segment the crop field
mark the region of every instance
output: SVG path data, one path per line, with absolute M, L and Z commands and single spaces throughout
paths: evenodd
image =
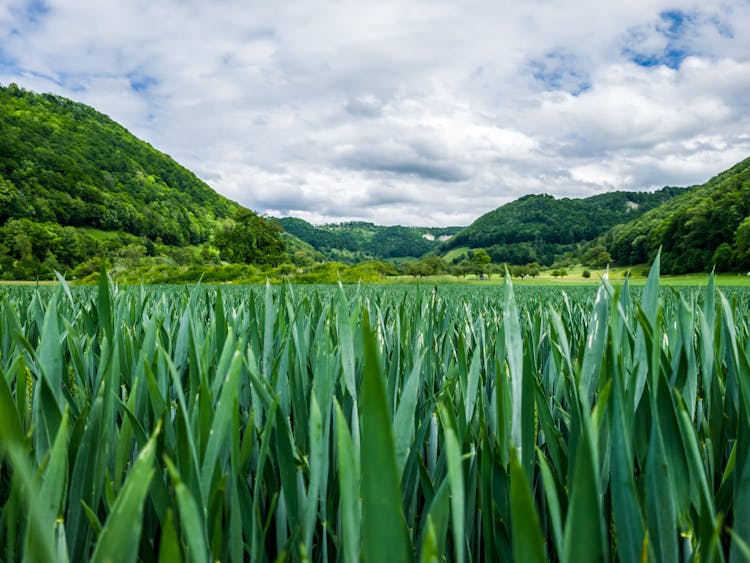
M 0 561 L 391 561 L 745 561 L 750 559 L 750 290 L 743 288 L 659 288 L 658 258 L 645 286 L 587 287 L 440 286 L 267 286 L 115 287 L 103 275 L 98 288 L 0 286 Z

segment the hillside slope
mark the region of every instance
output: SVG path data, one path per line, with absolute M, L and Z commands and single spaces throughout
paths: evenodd
M 591 241 L 616 225 L 637 217 L 683 192 L 680 188 L 666 187 L 655 192 L 612 192 L 581 199 L 563 198 L 557 199 L 549 195 L 528 195 L 500 207 L 482 216 L 457 234 L 444 244 L 444 251 L 459 247 L 486 248 L 494 261 L 521 264 L 537 261 L 543 264 L 550 264 L 560 255 L 575 249 L 576 245 Z
M 53 222 L 64 226 L 89 227 L 107 231 L 120 231 L 153 239 L 160 238 L 165 244 L 179 246 L 204 242 L 210 237 L 215 219 L 232 215 L 239 206 L 219 195 L 192 173 L 167 156 L 132 135 L 123 127 L 92 108 L 56 95 L 31 93 L 12 85 L 0 88 L 0 224 L 14 218 L 26 218 L 38 222 Z
M 414 258 L 438 250 L 444 240 L 459 231 L 459 227 L 434 228 L 428 227 L 379 226 L 366 222 L 352 222 L 315 226 L 301 219 L 289 217 L 277 220 L 285 231 L 301 239 L 330 259 L 346 262 L 352 262 L 369 259 Z
M 130 264 L 140 263 L 145 256 L 167 265 L 217 262 L 276 263 L 282 258 L 284 247 L 277 225 L 223 197 L 171 158 L 131 134 L 122 126 L 90 107 L 53 94 L 37 94 L 12 85 L 0 88 L 0 279 L 32 279 L 51 276 L 53 270 L 69 272 L 87 262 L 86 270 L 90 270 L 92 259 L 103 256 Z
M 750 157 L 701 185 L 693 188 L 645 214 L 637 220 L 613 228 L 604 238 L 612 258 L 620 264 L 637 264 L 651 260 L 661 246 L 662 248 L 661 264 L 665 273 L 683 273 L 709 270 L 715 265 L 718 271 L 745 270 L 750 269 Z

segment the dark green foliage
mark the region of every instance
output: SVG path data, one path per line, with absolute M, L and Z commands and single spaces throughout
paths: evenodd
M 361 222 L 352 222 L 315 226 L 301 219 L 288 217 L 277 220 L 286 232 L 307 243 L 330 259 L 340 260 L 349 263 L 365 259 L 416 258 L 435 251 L 441 246 L 440 237 L 451 236 L 459 231 L 458 227 L 433 228 L 427 227 L 378 226 L 371 223 Z
M 664 188 L 654 193 L 630 192 L 613 192 L 582 199 L 556 198 L 549 195 L 529 195 L 502 206 L 484 215 L 458 233 L 443 245 L 445 250 L 466 246 L 474 248 L 486 248 L 494 262 L 507 262 L 513 264 L 524 264 L 536 261 L 549 266 L 557 256 L 576 249 L 576 245 L 594 239 L 615 225 L 639 216 L 682 192 L 680 188 Z
M 583 255 L 581 258 L 581 262 L 585 265 L 595 268 L 604 268 L 610 263 L 611 257 L 604 246 L 598 245 L 592 245 Z
M 135 245 L 141 242 L 139 238 L 122 232 L 107 240 L 100 240 L 85 230 L 50 222 L 39 223 L 29 219 L 10 219 L 0 227 L 0 279 L 22 279 L 49 278 L 53 276 L 53 270 L 64 271 L 82 263 L 91 258 L 115 249 L 128 248 L 131 253 L 134 249 L 130 245 Z
M 268 221 L 249 210 L 241 209 L 236 212 L 234 220 L 216 230 L 214 237 L 214 244 L 219 250 L 223 259 L 230 262 L 236 263 L 279 264 L 284 253 L 284 244 L 280 237 L 282 229 L 276 222 Z
M 402 273 L 418 277 L 433 275 L 438 275 L 448 273 L 450 269 L 447 263 L 439 257 L 433 254 L 426 256 L 419 260 L 412 261 L 404 264 L 401 268 Z
M 219 195 L 192 173 L 167 156 L 132 135 L 120 125 L 89 107 L 55 95 L 33 93 L 11 85 L 0 89 L 0 276 L 6 279 L 29 279 L 52 276 L 52 270 L 70 271 L 80 264 L 100 255 L 120 257 L 125 266 L 130 266 L 142 256 L 155 257 L 161 245 L 163 253 L 178 264 L 211 261 L 206 256 L 198 257 L 194 251 L 185 249 L 164 251 L 163 247 L 181 247 L 206 243 L 212 237 L 217 221 L 233 217 L 242 207 Z M 262 263 L 277 260 L 280 245 L 278 228 L 251 212 L 253 219 L 247 222 L 258 232 L 245 233 L 245 244 L 253 247 L 255 251 L 243 253 L 241 261 L 253 260 Z
M 189 171 L 164 154 L 132 135 L 120 125 L 89 107 L 55 95 L 28 92 L 11 85 L 6 88 L 0 87 L 0 224 L 12 218 L 26 218 L 39 222 L 53 222 L 63 225 L 95 228 L 108 231 L 122 231 L 155 239 L 159 237 L 168 245 L 196 244 L 209 239 L 215 218 L 230 216 L 238 206 L 219 195 Z
M 662 246 L 662 269 L 667 273 L 683 273 L 709 270 L 715 265 L 718 271 L 750 269 L 750 159 L 746 159 L 732 168 L 710 180 L 705 184 L 691 189 L 634 221 L 616 227 L 605 236 L 612 259 L 621 264 L 635 264 L 648 262 Z

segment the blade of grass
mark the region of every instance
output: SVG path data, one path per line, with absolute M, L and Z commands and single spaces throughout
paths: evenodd
M 511 455 L 510 468 L 510 496 L 511 514 L 512 544 L 514 560 L 541 563 L 548 561 L 544 547 L 545 543 L 541 530 L 538 516 L 531 490 L 524 470 L 523 470 L 513 451 Z
M 366 561 L 379 562 L 409 561 L 413 558 L 402 505 L 390 417 L 383 382 L 381 378 L 375 337 L 371 330 L 366 309 L 363 316 L 364 372 L 360 401 L 362 443 L 366 445 L 361 452 L 362 474 L 363 521 L 363 555 Z
M 138 552 L 132 547 L 138 545 L 143 521 L 142 514 L 150 484 L 154 474 L 153 463 L 156 446 L 156 439 L 162 427 L 158 423 L 149 441 L 139 454 L 111 511 L 102 531 L 91 559 L 92 563 L 102 563 L 112 561 L 118 561 L 125 563 L 137 561 Z

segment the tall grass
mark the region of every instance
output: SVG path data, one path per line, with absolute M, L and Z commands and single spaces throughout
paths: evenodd
M 628 287 L 566 288 L 460 287 L 148 287 L 118 288 L 102 276 L 99 288 L 0 288 L 0 559 L 7 561 L 325 561 L 546 561 L 743 561 L 750 557 L 750 340 L 748 336 L 750 292 L 719 293 L 714 287 L 682 292 L 658 289 L 658 260 L 646 285 L 636 293 Z

